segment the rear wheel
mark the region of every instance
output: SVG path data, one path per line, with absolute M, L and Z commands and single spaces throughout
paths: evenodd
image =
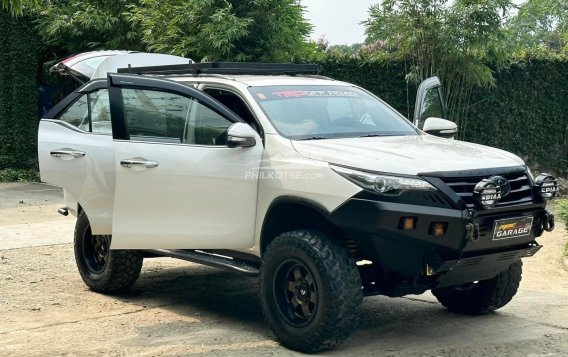
M 347 338 L 356 325 L 358 314 L 358 308 L 362 301 L 361 280 L 355 263 L 340 244 L 330 239 L 319 231 L 299 230 L 282 234 L 269 245 L 263 257 L 260 278 L 260 297 L 263 313 L 275 335 L 284 346 L 304 352 L 313 352 L 334 347 Z
M 494 278 L 473 283 L 452 287 L 433 289 L 432 292 L 439 302 L 451 311 L 464 314 L 475 315 L 487 313 L 498 309 L 509 303 L 518 290 L 522 275 L 522 263 L 519 259 L 519 261 L 510 265 L 508 269 L 500 273 Z
M 107 235 L 92 235 L 90 224 L 85 212 L 81 212 L 78 217 L 75 229 L 74 246 L 75 258 L 78 269 L 81 276 L 86 285 L 92 290 L 103 293 L 123 290 L 132 286 L 138 278 L 142 267 L 143 257 L 139 251 L 131 250 L 110 250 L 111 236 Z

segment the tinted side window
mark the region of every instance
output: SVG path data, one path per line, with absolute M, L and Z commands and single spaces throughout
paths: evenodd
M 422 129 L 425 119 L 432 117 L 440 118 L 444 118 L 444 116 L 439 87 L 435 87 L 428 90 L 425 94 L 423 107 L 422 112 L 419 119 L 419 128 Z
M 104 89 L 95 92 L 83 95 L 62 114 L 60 115 L 59 119 L 82 130 L 87 132 L 111 134 L 112 132 L 110 114 L 110 107 L 108 94 L 108 90 Z
M 188 124 L 187 137 L 186 139 L 188 143 L 199 145 L 227 145 L 227 130 L 233 123 L 216 112 L 196 101 L 195 101 Z
M 196 100 L 179 95 L 160 91 L 131 89 L 122 89 L 124 109 L 128 133 L 131 139 L 135 140 L 204 145 L 226 145 L 226 132 L 232 122 Z
M 90 94 L 89 94 L 91 114 L 91 131 L 95 133 L 107 133 L 111 135 L 112 131 L 109 98 L 108 89 L 103 89 Z
M 137 140 L 182 143 L 183 141 L 184 127 L 189 111 L 191 99 L 178 95 L 169 93 L 149 90 L 123 89 L 124 113 L 128 132 L 131 138 Z
M 88 100 L 88 95 L 83 95 L 74 103 L 61 115 L 60 115 L 59 119 L 71 125 L 79 128 L 85 131 L 89 131 L 89 123 Z
M 224 105 L 236 114 L 241 118 L 248 124 L 254 128 L 258 133 L 262 132 L 260 125 L 245 102 L 240 96 L 229 91 L 213 88 L 205 88 L 203 91 L 211 96 Z

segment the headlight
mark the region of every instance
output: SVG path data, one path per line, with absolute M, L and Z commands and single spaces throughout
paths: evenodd
M 393 195 L 398 195 L 405 191 L 436 191 L 436 188 L 429 183 L 417 177 L 403 177 L 378 174 L 355 170 L 333 165 L 330 165 L 330 168 L 342 176 L 366 190 L 376 194 Z
M 553 199 L 556 195 L 559 190 L 558 184 L 556 179 L 552 176 L 545 173 L 541 173 L 535 180 L 535 185 L 537 188 L 537 193 L 540 197 L 544 201 Z

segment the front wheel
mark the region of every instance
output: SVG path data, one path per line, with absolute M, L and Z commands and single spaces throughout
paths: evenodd
M 355 263 L 340 244 L 332 240 L 320 232 L 308 230 L 299 230 L 282 234 L 269 245 L 263 257 L 260 276 L 260 299 L 263 313 L 272 330 L 282 345 L 298 351 L 313 352 L 332 348 L 345 340 L 357 324 L 358 308 L 362 301 L 361 279 Z
M 473 315 L 477 315 L 487 313 L 498 309 L 509 303 L 518 290 L 522 275 L 522 263 L 519 259 L 519 261 L 510 265 L 508 269 L 500 273 L 494 278 L 473 283 L 452 287 L 433 289 L 432 292 L 439 302 L 449 310 L 458 313 Z
M 75 228 L 74 245 L 75 259 L 80 274 L 84 282 L 91 290 L 104 293 L 124 290 L 132 286 L 139 276 L 142 267 L 143 259 L 141 252 L 133 250 L 110 250 L 111 236 L 107 235 L 92 235 L 89 221 L 85 212 L 81 212 L 78 217 Z

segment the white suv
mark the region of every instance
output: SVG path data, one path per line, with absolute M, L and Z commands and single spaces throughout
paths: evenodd
M 138 278 L 144 257 L 167 256 L 233 270 L 259 278 L 261 307 L 268 323 L 283 346 L 309 352 L 330 348 L 342 342 L 355 327 L 362 296 L 420 294 L 429 289 L 448 310 L 470 314 L 486 313 L 506 305 L 517 291 L 521 277 L 521 258 L 534 255 L 540 247 L 534 239 L 554 226 L 554 217 L 545 210 L 546 201 L 556 196 L 556 179 L 546 174 L 534 177 L 519 157 L 501 150 L 452 139 L 457 126 L 445 120 L 439 82 L 435 77 L 424 82 L 419 89 L 414 125 L 370 92 L 355 85 L 313 75 L 317 68 L 310 65 L 210 63 L 123 69 L 105 79 L 91 80 L 64 100 L 41 120 L 39 131 L 39 156 L 42 180 L 65 188 L 65 206 L 60 213 L 76 215 L 75 256 L 82 279 L 93 291 L 106 292 L 129 288 Z

